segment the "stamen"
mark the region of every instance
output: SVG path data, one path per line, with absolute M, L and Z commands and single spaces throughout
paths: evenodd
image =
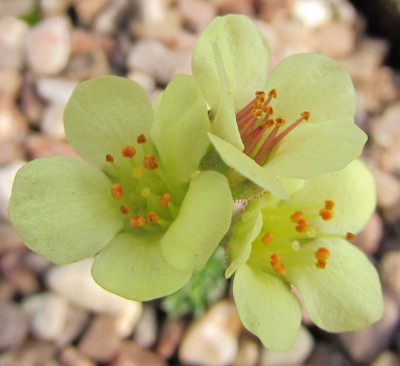
M 138 136 L 137 139 L 137 143 L 139 144 L 143 144 L 147 142 L 147 140 L 144 134 L 142 134 Z
M 113 198 L 118 199 L 122 198 L 123 196 L 122 190 L 122 186 L 119 184 L 113 184 L 111 187 L 111 193 L 113 197 Z
M 105 156 L 107 162 L 114 162 L 114 158 L 111 154 L 107 154 L 106 157 Z
M 130 208 L 124 205 L 123 204 L 120 208 L 121 213 L 123 214 L 127 214 L 131 212 Z
M 300 211 L 296 211 L 295 213 L 290 216 L 291 221 L 295 223 L 297 223 L 301 220 L 303 220 L 305 219 L 305 215 L 304 212 Z
M 286 272 L 286 267 L 282 264 L 281 259 L 282 258 L 278 255 L 280 254 L 272 254 L 270 258 L 271 260 L 270 264 L 277 274 L 284 275 Z
M 135 216 L 130 219 L 130 224 L 134 227 L 140 227 L 144 225 L 145 223 L 145 218 L 142 216 Z
M 267 232 L 263 237 L 261 240 L 263 244 L 268 245 L 274 238 L 274 234 L 270 232 Z
M 346 240 L 350 241 L 354 239 L 355 238 L 355 234 L 348 232 L 346 235 Z
M 155 156 L 156 155 L 150 154 L 146 155 L 145 155 L 143 163 L 144 168 L 150 170 L 154 170 L 158 169 L 159 165 Z
M 301 233 L 307 233 L 309 229 L 309 222 L 307 220 L 303 219 L 298 221 L 296 227 L 295 226 L 296 231 L 297 231 Z
M 316 267 L 320 269 L 324 269 L 326 267 L 327 261 L 327 260 L 330 256 L 330 252 L 327 248 L 323 247 L 321 247 L 316 251 L 314 255 L 317 260 L 316 265 Z
M 326 210 L 328 209 L 324 208 L 319 211 L 319 215 L 320 215 L 322 219 L 326 221 L 332 219 L 333 217 L 334 216 L 332 211 L 330 210 Z
M 147 215 L 149 225 L 150 224 L 154 222 L 156 222 L 160 219 L 159 218 L 155 211 L 150 211 Z
M 170 202 L 172 197 L 171 194 L 170 194 L 166 192 L 166 193 L 163 194 L 160 199 L 159 202 L 162 207 L 167 207 L 169 203 Z
M 122 148 L 121 152 L 124 157 L 131 158 L 135 156 L 136 152 L 135 148 L 133 146 L 129 145 L 127 145 Z
M 334 206 L 334 201 L 330 200 L 326 200 L 325 203 L 325 209 L 329 210 L 333 210 Z

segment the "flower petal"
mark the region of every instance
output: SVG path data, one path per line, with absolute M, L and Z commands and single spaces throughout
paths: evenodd
M 119 235 L 110 243 L 96 256 L 92 269 L 92 274 L 96 282 L 101 286 L 107 290 L 125 298 L 141 301 L 146 301 L 168 295 L 176 291 L 184 285 L 191 277 L 192 271 L 188 270 L 180 270 L 173 267 L 165 261 L 160 248 L 160 235 L 148 235 L 141 237 L 126 233 Z
M 189 188 L 182 204 L 178 215 L 165 234 L 161 241 L 161 245 L 164 256 L 170 264 L 177 268 L 186 269 L 192 269 L 203 266 L 210 257 L 229 228 L 232 216 L 233 202 L 228 184 L 226 178 L 222 175 L 213 171 L 204 171 L 191 180 Z
M 209 140 L 207 134 L 211 127 L 208 116 L 206 103 L 202 95 L 199 87 L 196 81 L 193 77 L 186 75 L 177 75 L 170 83 L 164 92 L 156 111 L 156 123 L 153 124 L 152 133 L 153 140 L 160 154 L 162 162 L 168 166 L 168 172 L 171 178 L 178 184 L 188 181 L 198 167 L 201 159 L 204 155 L 209 145 Z
M 314 54 L 296 54 L 298 55 L 289 56 L 277 65 L 267 83 L 266 88 L 267 92 L 273 89 L 277 90 L 277 97 L 272 104 L 274 111 L 274 115 L 284 117 L 287 123 L 293 122 L 300 117 L 300 113 L 306 111 L 310 112 L 310 116 L 309 123 L 323 123 L 329 120 L 335 119 L 339 121 L 343 118 L 347 120 L 353 118 L 355 113 L 355 94 L 353 85 L 350 76 L 341 64 L 325 56 Z
M 367 138 L 366 134 L 353 123 L 344 119 L 340 121 L 332 120 L 320 124 L 304 123 L 285 137 L 271 152 L 270 158 L 264 166 L 266 170 L 271 170 L 275 172 L 277 176 L 292 178 L 300 178 L 307 179 L 326 172 L 340 169 L 344 167 L 352 160 L 356 158 L 360 155 Z
M 14 226 L 20 234 L 24 242 L 28 247 L 57 264 L 66 264 L 92 256 L 108 243 L 123 226 L 123 221 L 115 202 L 110 193 L 111 181 L 99 170 L 85 162 L 64 156 L 58 156 L 35 160 L 27 164 L 17 173 L 9 206 L 9 216 Z
M 192 64 L 192 71 L 194 76 L 198 81 L 208 103 L 214 111 L 219 105 L 220 81 L 220 75 L 219 68 L 224 68 L 228 83 L 228 92 L 232 94 L 236 111 L 238 111 L 254 98 L 254 92 L 263 89 L 266 81 L 269 59 L 269 52 L 265 41 L 256 25 L 244 15 L 228 15 L 223 17 L 218 17 L 213 20 L 198 39 L 193 55 Z M 218 65 L 221 60 L 216 60 L 214 50 L 215 46 L 219 49 L 223 65 Z
M 274 351 L 284 351 L 290 348 L 297 336 L 300 329 L 301 317 L 300 305 L 296 297 L 290 291 L 288 285 L 284 283 L 281 279 L 259 270 L 254 269 L 247 265 L 242 265 L 236 272 L 233 285 L 233 293 L 239 316 L 245 327 L 260 338 L 264 346 Z
M 319 239 L 304 245 L 305 250 L 315 251 L 320 247 L 326 247 L 331 252 L 326 268 L 322 270 L 312 266 L 288 266 L 286 278 L 296 286 L 302 295 L 306 308 L 313 322 L 323 329 L 333 332 L 340 332 L 360 330 L 372 324 L 382 316 L 383 310 L 383 302 L 380 282 L 375 268 L 361 251 L 343 239 Z
M 64 127 L 69 142 L 75 151 L 89 162 L 102 168 L 106 168 L 105 154 L 110 154 L 114 156 L 119 156 L 124 145 L 132 145 L 140 134 L 148 134 L 153 118 L 153 114 L 151 102 L 142 87 L 131 80 L 114 76 L 100 76 L 78 84 L 65 108 L 64 117 Z
M 240 221 L 235 225 L 233 237 L 229 242 L 228 254 L 229 258 L 229 265 L 225 272 L 225 277 L 228 278 L 236 271 L 239 266 L 247 262 L 251 252 L 253 242 L 259 234 L 263 224 L 262 215 L 256 204 L 253 208 L 248 206 L 242 216 Z
M 262 188 L 281 198 L 287 198 L 287 195 L 280 182 L 276 176 L 257 164 L 257 163 L 235 147 L 213 134 L 208 133 L 210 140 L 214 146 L 224 163 L 238 172 Z

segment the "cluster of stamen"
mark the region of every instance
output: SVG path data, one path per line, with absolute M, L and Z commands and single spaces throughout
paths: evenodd
M 345 235 L 326 233 L 319 231 L 311 224 L 310 219 L 330 220 L 333 218 L 334 202 L 331 200 L 326 200 L 324 206 L 320 209 L 317 207 L 304 210 L 296 210 L 289 213 L 290 208 L 285 207 L 272 209 L 264 216 L 264 227 L 269 228 L 277 227 L 276 231 L 266 231 L 261 237 L 261 243 L 268 248 L 271 268 L 278 274 L 283 275 L 286 273 L 286 267 L 284 263 L 288 264 L 307 265 L 314 264 L 317 269 L 325 269 L 331 252 L 325 247 L 319 247 L 314 253 L 310 252 L 306 249 L 302 249 L 302 244 L 310 239 L 321 238 L 341 238 L 349 240 L 354 239 L 354 234 L 348 233 Z M 314 259 L 310 259 L 312 254 Z
M 124 202 L 120 207 L 120 214 L 130 216 L 128 221 L 131 226 L 136 228 L 161 222 L 159 215 L 155 209 L 154 204 L 150 204 L 151 210 L 148 203 L 144 205 L 137 202 L 158 195 L 158 207 L 166 213 L 165 208 L 171 208 L 172 195 L 165 191 L 161 193 L 153 192 L 151 188 L 144 183 L 144 187 L 140 185 L 141 179 L 145 182 L 148 174 L 155 174 L 159 168 L 159 164 L 155 155 L 149 152 L 149 148 L 145 146 L 147 140 L 146 135 L 142 134 L 137 137 L 136 141 L 139 146 L 142 146 L 143 156 L 142 166 L 136 164 L 136 159 L 137 153 L 136 148 L 132 145 L 123 146 L 121 150 L 121 157 L 130 159 L 132 168 L 130 176 L 121 182 L 112 184 L 111 187 L 111 194 L 114 199 Z M 116 160 L 114 156 L 110 154 L 106 154 L 105 159 L 111 166 L 115 168 L 116 175 L 118 176 L 119 168 L 116 164 Z M 137 185 L 133 192 L 131 192 L 133 186 Z
M 268 98 L 265 92 L 259 91 L 255 93 L 255 98 L 236 115 L 239 130 L 244 146 L 244 152 L 253 158 L 257 163 L 261 164 L 264 162 L 267 155 L 271 150 L 275 146 L 286 136 L 305 120 L 308 121 L 310 117 L 310 112 L 306 111 L 300 113 L 300 117 L 278 134 L 278 133 L 286 124 L 285 120 L 281 115 L 273 119 L 274 110 L 270 104 L 273 99 L 277 98 L 277 91 L 274 89 L 268 93 Z

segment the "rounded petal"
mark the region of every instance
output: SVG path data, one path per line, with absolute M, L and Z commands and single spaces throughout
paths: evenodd
M 239 316 L 246 328 L 259 337 L 265 347 L 274 351 L 284 351 L 289 349 L 295 340 L 300 329 L 301 319 L 301 310 L 300 305 L 297 299 L 289 289 L 288 285 L 281 279 L 259 270 L 254 269 L 247 265 L 242 265 L 236 272 L 233 285 L 233 293 Z
M 342 239 L 335 239 L 331 240 L 319 239 L 304 245 L 305 250 L 315 251 L 320 247 L 328 248 L 331 254 L 328 260 L 326 268 L 322 270 L 312 266 L 291 266 L 287 268 L 286 278 L 297 287 L 302 296 L 308 313 L 313 322 L 321 328 L 331 332 L 341 332 L 361 330 L 378 320 L 383 315 L 383 303 L 381 287 L 376 269 L 359 249 Z
M 211 127 L 208 116 L 206 103 L 202 95 L 199 87 L 196 81 L 193 77 L 186 75 L 178 75 L 170 82 L 165 91 L 156 110 L 155 124 L 153 124 L 152 133 L 153 140 L 160 154 L 163 163 L 168 166 L 168 172 L 171 178 L 178 184 L 188 181 L 197 168 L 209 145 L 209 140 L 207 134 Z
M 224 163 L 238 172 L 243 176 L 250 180 L 262 188 L 281 198 L 287 198 L 287 195 L 276 175 L 273 174 L 257 164 L 256 162 L 232 145 L 223 140 L 217 136 L 210 133 L 208 133 L 210 140 L 220 156 Z
M 313 205 L 323 207 L 325 200 L 333 200 L 335 204 L 333 212 L 335 214 L 331 220 L 324 221 L 319 218 L 311 219 L 311 223 L 320 231 L 331 233 L 337 233 L 344 234 L 347 232 L 357 233 L 362 229 L 369 219 L 375 209 L 376 201 L 376 196 L 374 178 L 366 166 L 360 160 L 353 160 L 348 166 L 341 170 L 324 174 L 305 182 L 303 188 L 292 194 L 290 201 L 281 204 L 300 207 Z
M 189 188 L 179 211 L 178 215 L 165 234 L 161 241 L 161 245 L 164 256 L 170 264 L 177 268 L 186 269 L 192 269 L 203 266 L 211 256 L 221 240 L 228 230 L 230 225 L 232 214 L 233 202 L 228 184 L 226 178 L 222 175 L 213 171 L 204 171 L 191 180 Z
M 11 221 L 28 247 L 55 263 L 64 264 L 80 260 L 94 255 L 105 245 L 122 229 L 123 221 L 118 208 L 110 193 L 111 182 L 102 172 L 86 162 L 63 156 L 59 156 L 35 160 L 27 164 L 17 173 L 9 206 L 9 214 Z
M 105 155 L 109 154 L 116 156 L 120 156 L 122 147 L 126 145 L 132 145 L 140 134 L 148 134 L 153 118 L 153 112 L 151 102 L 142 87 L 135 82 L 128 79 L 114 76 L 100 76 L 78 84 L 64 110 L 64 128 L 69 142 L 75 151 L 89 162 L 102 168 L 106 168 Z
M 277 97 L 272 104 L 274 111 L 274 115 L 284 117 L 287 123 L 293 122 L 300 117 L 300 113 L 306 111 L 310 112 L 310 116 L 309 123 L 322 123 L 326 121 L 334 119 L 339 121 L 343 118 L 347 120 L 353 118 L 355 113 L 355 91 L 350 76 L 341 64 L 325 56 L 314 54 L 296 54 L 298 55 L 289 56 L 277 65 L 267 83 L 266 88 L 267 92 L 273 89 L 277 90 Z
M 270 158 L 265 165 L 265 169 L 274 171 L 277 176 L 307 179 L 329 171 L 341 169 L 354 159 L 358 157 L 361 153 L 367 138 L 366 134 L 353 123 L 350 120 L 344 120 L 338 121 L 331 120 L 321 124 L 314 124 L 305 122 L 285 137 L 271 152 Z
M 213 110 L 218 107 L 220 88 L 221 68 L 225 72 L 228 89 L 224 91 L 232 94 L 236 111 L 238 111 L 254 98 L 254 93 L 264 87 L 266 80 L 269 61 L 269 51 L 265 41 L 256 25 L 244 15 L 230 15 L 215 18 L 207 27 L 198 40 L 193 54 L 192 65 L 193 76 L 198 80 L 207 101 Z M 215 48 L 221 57 L 215 57 Z
M 192 271 L 188 270 L 180 270 L 173 267 L 165 260 L 162 254 L 160 246 L 160 235 L 148 235 L 139 237 L 128 233 L 124 233 L 119 235 L 110 243 L 96 256 L 92 269 L 92 273 L 93 277 L 98 284 L 109 291 L 125 298 L 140 301 L 146 301 L 165 296 L 174 292 L 181 288 L 191 277 Z

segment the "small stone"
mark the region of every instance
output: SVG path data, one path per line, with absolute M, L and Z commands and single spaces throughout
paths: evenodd
M 143 307 L 143 311 L 135 329 L 133 340 L 139 347 L 144 348 L 149 348 L 153 346 L 156 341 L 158 335 L 157 322 L 157 316 L 154 308 L 148 304 Z
M 25 117 L 19 110 L 13 101 L 7 100 L 0 100 L 0 142 L 13 140 L 21 136 L 27 129 L 27 122 Z
M 4 141 L 0 142 L 0 167 L 6 165 L 10 164 L 15 161 L 19 160 L 23 160 L 25 157 L 25 153 L 20 145 L 17 141 L 12 140 L 10 141 Z M 17 138 L 14 140 L 18 140 L 18 136 Z M 0 246 L 1 248 L 1 243 Z
M 88 25 L 92 24 L 96 16 L 103 10 L 106 5 L 110 3 L 110 0 L 74 0 L 75 6 L 75 10 L 77 14 L 80 24 L 84 25 Z
M 179 319 L 168 319 L 162 328 L 158 344 L 156 349 L 157 353 L 161 355 L 164 359 L 168 359 L 172 357 L 181 341 L 185 326 L 184 322 Z
M 1 181 L 0 188 L 0 217 L 3 216 L 4 218 L 8 218 L 7 211 L 8 204 L 11 194 L 13 181 L 16 173 L 25 163 L 24 161 L 15 161 L 7 165 L 0 167 L 0 183 Z
M 380 264 L 380 274 L 383 282 L 391 292 L 392 291 L 400 301 L 400 251 L 388 251 L 383 257 Z
M 124 307 L 142 307 L 141 303 L 125 299 L 109 292 L 101 288 L 93 279 L 91 275 L 91 267 L 94 259 L 87 260 L 60 267 L 56 266 L 49 270 L 46 275 L 46 282 L 51 289 L 67 298 L 70 302 L 96 313 L 102 313 L 116 315 L 124 311 Z
M 138 70 L 154 77 L 159 83 L 167 84 L 173 77 L 179 73 L 191 74 L 191 54 L 182 52 L 173 52 L 157 41 L 151 40 L 138 40 L 132 47 L 128 55 L 127 66 L 131 71 Z
M 95 366 L 95 363 L 76 349 L 76 348 L 75 348 L 71 346 L 62 351 L 59 357 L 60 363 L 64 366 Z
M 69 78 L 79 80 L 83 80 L 94 77 L 110 73 L 110 68 L 107 56 L 103 49 L 96 49 L 96 50 L 80 53 L 72 57 L 65 71 L 65 73 Z
M 371 217 L 362 231 L 358 233 L 353 241 L 354 244 L 364 252 L 368 254 L 373 254 L 379 249 L 379 245 L 382 239 L 383 235 L 383 223 L 381 218 L 376 211 Z
M 0 255 L 10 251 L 15 251 L 24 247 L 19 236 L 13 227 L 8 220 L 0 220 Z
M 32 333 L 38 338 L 43 340 L 52 341 L 56 340 L 62 336 L 66 324 L 68 309 L 68 303 L 66 299 L 59 295 L 49 292 L 29 296 L 23 300 L 23 310 L 30 316 Z
M 179 10 L 185 22 L 189 28 L 193 30 L 197 33 L 199 33 L 217 16 L 216 9 L 208 2 L 203 1 L 199 0 L 178 0 L 178 6 Z
M 51 262 L 42 256 L 34 252 L 29 251 L 25 253 L 24 254 L 22 258 L 23 263 L 22 264 L 36 274 L 40 275 L 44 273 L 46 271 L 52 266 Z
M 294 17 L 300 21 L 305 27 L 316 28 L 321 26 L 327 23 L 331 19 L 332 15 L 331 5 L 325 1 L 317 0 L 296 0 L 292 8 L 292 13 Z
M 134 342 L 128 341 L 124 341 L 115 359 L 111 362 L 110 366 L 144 366 L 142 365 L 151 366 L 167 366 L 167 363 L 158 355 L 150 351 L 144 350 L 138 347 Z
M 89 320 L 89 315 L 87 311 L 80 307 L 69 305 L 68 308 L 67 316 L 64 329 L 62 334 L 57 338 L 56 342 L 57 348 L 63 348 L 66 346 L 71 344 L 71 342 L 75 341 L 78 337 L 83 331 L 87 325 Z
M 89 328 L 79 343 L 78 349 L 83 354 L 97 362 L 108 362 L 112 360 L 117 353 L 120 347 L 122 339 L 117 334 L 115 318 L 109 315 L 97 315 L 90 325 Z
M 234 360 L 236 356 L 238 348 L 238 334 L 241 328 L 241 323 L 234 304 L 230 301 L 226 300 L 222 300 L 211 307 L 205 315 L 201 317 L 188 328 L 179 349 L 179 358 L 183 363 L 207 365 L 208 366 L 215 366 L 228 364 Z
M 239 347 L 237 355 L 231 366 L 259 366 L 259 344 L 254 340 L 248 338 L 244 338 L 239 341 Z
M 3 16 L 8 16 L 19 17 L 24 15 L 34 10 L 35 4 L 35 0 L 1 0 L 0 3 L 0 14 Z
M 121 311 L 117 315 L 115 320 L 116 322 L 116 331 L 118 335 L 122 338 L 126 338 L 130 336 L 140 320 L 142 316 L 143 310 L 142 304 L 137 302 L 133 302 L 138 306 L 129 306 L 123 307 Z
M 4 354 L 0 357 L 0 366 L 50 366 L 54 365 L 55 348 L 54 345 L 48 342 L 33 340 L 35 341 L 29 341 L 23 344 L 21 347 L 15 348 Z
M 376 183 L 377 187 L 377 198 L 378 206 L 385 210 L 393 207 L 398 206 L 398 202 L 400 202 L 400 185 L 398 179 L 389 174 L 377 169 L 372 168 L 372 171 L 375 178 Z
M 339 335 L 342 344 L 354 361 L 361 363 L 369 364 L 382 352 L 387 348 L 395 330 L 400 317 L 398 306 L 394 300 L 387 296 L 385 296 L 385 310 L 382 319 L 377 322 L 368 328 L 364 330 L 357 332 L 344 333 Z
M 313 349 L 314 345 L 314 340 L 309 331 L 305 327 L 301 327 L 300 333 L 290 349 L 288 351 L 279 353 L 273 352 L 269 350 L 264 349 L 261 356 L 261 361 L 260 366 L 265 366 L 269 365 L 274 366 L 298 365 L 302 365 L 311 353 Z
M 0 279 L 0 302 L 2 302 L 11 301 L 14 297 L 16 293 L 16 289 L 9 281 Z
M 15 347 L 20 345 L 26 338 L 28 333 L 29 327 L 28 319 L 24 312 L 20 308 L 20 307 L 12 303 L 6 302 L 0 302 L 0 350 L 3 350 L 10 347 Z
M 61 15 L 65 14 L 67 12 L 68 8 L 72 4 L 73 0 L 41 0 L 40 7 L 41 11 L 45 16 L 46 17 Z
M 77 82 L 58 78 L 41 77 L 37 81 L 37 89 L 39 96 L 49 102 L 52 102 L 58 104 L 65 105 L 71 97 L 72 93 L 77 85 Z
M 400 357 L 398 356 L 394 353 L 390 351 L 383 351 L 378 357 L 371 365 L 372 366 L 396 366 L 400 365 Z
M 150 92 L 154 90 L 155 86 L 155 80 L 149 75 L 143 72 L 137 70 L 130 72 L 126 77 L 138 83 L 148 92 Z
M 72 149 L 70 145 L 65 141 L 41 134 L 33 133 L 35 134 L 29 134 L 25 141 L 25 148 L 32 158 L 32 159 L 36 159 L 40 158 L 53 156 L 58 155 L 63 155 L 72 157 L 76 158 L 80 158 Z
M 25 61 L 24 39 L 28 29 L 27 24 L 21 20 L 11 17 L 2 16 L 0 19 L 0 69 L 11 70 L 19 70 L 23 68 Z M 5 14 L 0 11 L 0 14 Z
M 7 100 L 13 102 L 15 102 L 21 88 L 22 84 L 22 79 L 21 75 L 18 71 L 11 69 L 0 69 L 0 100 Z
M 105 35 L 110 35 L 114 33 L 116 29 L 117 25 L 118 16 L 128 10 L 131 5 L 129 0 L 114 0 L 108 3 L 109 5 L 103 10 L 101 12 L 96 18 L 94 22 L 94 29 L 97 33 Z
M 68 63 L 70 51 L 70 24 L 67 18 L 62 17 L 51 17 L 44 20 L 30 30 L 27 36 L 26 48 L 28 63 L 34 72 L 45 75 L 55 75 L 64 69 Z

